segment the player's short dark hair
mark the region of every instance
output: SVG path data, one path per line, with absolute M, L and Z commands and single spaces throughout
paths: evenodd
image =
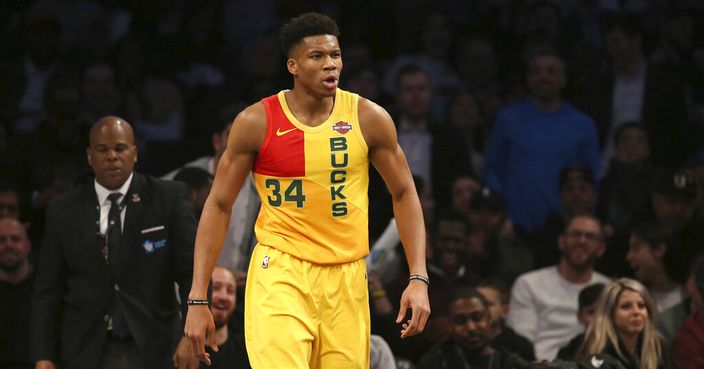
M 306 37 L 320 35 L 332 35 L 339 38 L 339 29 L 336 23 L 333 19 L 326 15 L 318 13 L 311 12 L 305 13 L 297 17 L 293 18 L 280 29 L 279 39 L 282 51 L 287 56 L 289 56 L 294 47 L 302 41 Z

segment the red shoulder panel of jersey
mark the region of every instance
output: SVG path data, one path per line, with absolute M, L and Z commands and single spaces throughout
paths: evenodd
M 253 171 L 258 174 L 282 177 L 305 177 L 304 132 L 294 126 L 286 116 L 282 108 L 277 95 L 273 95 L 262 100 L 265 107 L 267 122 L 266 135 L 253 167 Z

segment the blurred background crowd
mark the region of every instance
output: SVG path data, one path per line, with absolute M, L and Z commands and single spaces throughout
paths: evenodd
M 401 365 L 412 366 L 427 349 L 453 335 L 449 293 L 459 286 L 484 288 L 493 307 L 491 340 L 508 330 L 523 337 L 505 346 L 528 359 L 555 359 L 558 350 L 581 332 L 577 293 L 593 282 L 609 283 L 607 278 L 634 277 L 648 288 L 661 313 L 680 307 L 673 327 L 660 329 L 671 340 L 686 317 L 702 307 L 691 271 L 699 251 L 704 248 L 704 222 L 701 191 L 704 181 L 704 2 L 693 0 L 376 0 L 367 1 L 189 0 L 3 0 L 0 13 L 0 216 L 20 219 L 27 227 L 30 264 L 41 245 L 45 207 L 53 198 L 93 179 L 85 154 L 89 126 L 103 115 L 120 115 L 134 126 L 139 153 L 138 172 L 187 181 L 196 216 L 207 194 L 216 162 L 226 143 L 227 126 L 244 107 L 292 85 L 276 35 L 284 21 L 309 10 L 331 15 L 340 25 L 344 67 L 340 86 L 385 107 L 397 123 L 399 141 L 414 174 L 426 221 L 433 316 L 422 338 L 398 341 L 398 327 L 392 326 L 405 275 L 398 244 L 373 262 L 385 266 L 369 276 L 373 331 L 385 339 Z M 539 298 L 521 290 L 547 289 L 551 282 L 531 282 L 531 275 L 556 266 L 560 276 L 577 287 L 567 304 L 569 328 L 546 346 L 539 327 L 525 327 L 527 309 L 540 316 Z M 372 244 L 393 225 L 390 199 L 379 177 L 372 176 L 370 191 L 370 235 Z M 14 313 L 1 297 L 0 320 L 9 325 Z M 206 156 L 199 171 L 178 173 L 178 168 Z M 587 268 L 588 279 L 578 277 Z

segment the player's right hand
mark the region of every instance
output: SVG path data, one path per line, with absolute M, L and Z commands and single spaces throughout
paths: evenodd
M 184 332 L 189 342 L 193 355 L 197 357 L 201 362 L 211 365 L 210 355 L 205 350 L 205 344 L 207 338 L 207 345 L 216 353 L 218 349 L 215 338 L 215 326 L 213 317 L 207 305 L 189 305 L 186 320 Z

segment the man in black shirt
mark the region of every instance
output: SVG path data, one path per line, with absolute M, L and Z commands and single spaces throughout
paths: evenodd
M 17 369 L 34 368 L 34 364 L 29 355 L 29 308 L 31 297 L 33 278 L 32 268 L 29 262 L 28 257 L 31 247 L 25 228 L 18 220 L 8 217 L 0 218 L 0 368 Z
M 450 338 L 433 346 L 422 356 L 415 369 L 485 368 L 490 369 L 520 369 L 529 367 L 528 363 L 516 355 L 492 347 L 490 343 L 491 327 L 491 321 L 489 313 L 489 304 L 485 297 L 474 288 L 463 287 L 454 291 L 450 300 L 449 313 L 451 321 L 451 334 Z

